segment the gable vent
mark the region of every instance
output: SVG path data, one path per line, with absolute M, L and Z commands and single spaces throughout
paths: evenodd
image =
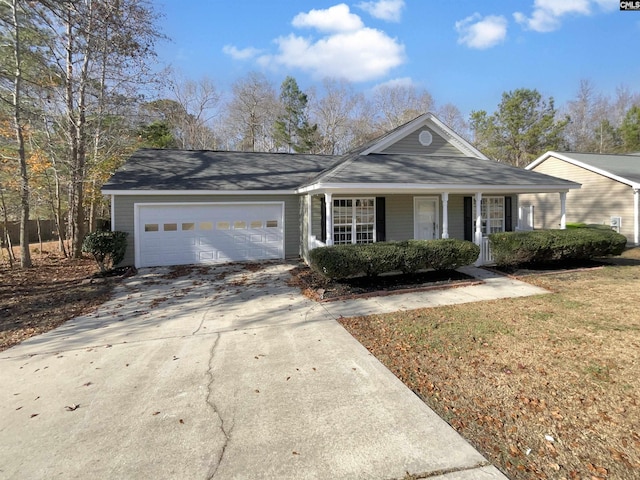
M 432 134 L 428 131 L 424 130 L 420 132 L 418 139 L 421 145 L 426 146 L 432 145 L 431 144 L 433 140 Z

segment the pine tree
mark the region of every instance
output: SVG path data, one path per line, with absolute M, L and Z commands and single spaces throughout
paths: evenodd
M 308 98 L 306 94 L 300 90 L 296 80 L 292 77 L 288 76 L 284 81 L 281 86 L 280 100 L 282 108 L 282 112 L 278 117 L 274 125 L 274 136 L 279 146 L 285 147 L 287 152 L 305 153 L 313 152 L 317 143 L 317 124 L 310 125 L 308 118 Z

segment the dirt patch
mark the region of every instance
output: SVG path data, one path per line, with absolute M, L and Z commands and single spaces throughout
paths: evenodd
M 553 294 L 345 319 L 340 322 L 400 379 L 506 474 L 513 479 L 636 479 L 640 470 L 640 293 L 640 265 L 608 266 L 526 277 L 528 282 L 550 290 Z
M 329 280 L 306 266 L 302 265 L 296 267 L 290 271 L 292 278 L 288 281 L 288 285 L 300 288 L 305 297 L 318 301 L 327 301 L 397 293 L 406 293 L 410 291 L 417 291 L 435 288 L 443 288 L 480 283 L 470 276 L 457 271 L 432 271 L 409 274 L 384 275 L 375 277 L 361 277 L 336 281 Z
M 109 299 L 115 282 L 128 274 L 128 269 L 103 278 L 97 275 L 98 267 L 93 259 L 66 259 L 59 253 L 55 243 L 44 244 L 43 252 L 32 246 L 33 268 L 23 269 L 18 266 L 10 268 L 8 263 L 0 263 L 0 352 L 32 336 L 48 331 L 77 316 L 87 314 Z M 16 248 L 16 255 L 20 254 Z

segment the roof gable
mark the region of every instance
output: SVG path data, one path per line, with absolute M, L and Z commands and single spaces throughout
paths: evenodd
M 640 188 L 640 157 L 636 154 L 603 154 L 589 153 L 557 152 L 549 151 L 544 154 L 524 168 L 527 170 L 533 170 L 549 158 L 554 158 L 574 165 L 604 176 L 635 188 Z
M 399 127 L 371 142 L 367 147 L 360 151 L 360 155 L 367 155 L 377 153 L 393 153 L 423 155 L 444 155 L 466 157 L 473 157 L 487 161 L 487 157 L 438 119 L 431 113 L 426 113 Z

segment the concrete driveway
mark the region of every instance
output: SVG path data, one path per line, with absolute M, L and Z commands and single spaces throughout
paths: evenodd
M 146 269 L 118 286 L 114 298 L 92 315 L 76 318 L 59 328 L 0 353 L 0 479 L 95 479 L 112 478 L 195 479 L 400 479 L 409 474 L 446 479 L 488 479 L 504 477 L 361 346 L 335 320 L 324 307 L 305 298 L 285 283 L 291 265 L 272 263 L 249 269 L 244 264 L 197 270 L 175 278 L 168 269 Z

